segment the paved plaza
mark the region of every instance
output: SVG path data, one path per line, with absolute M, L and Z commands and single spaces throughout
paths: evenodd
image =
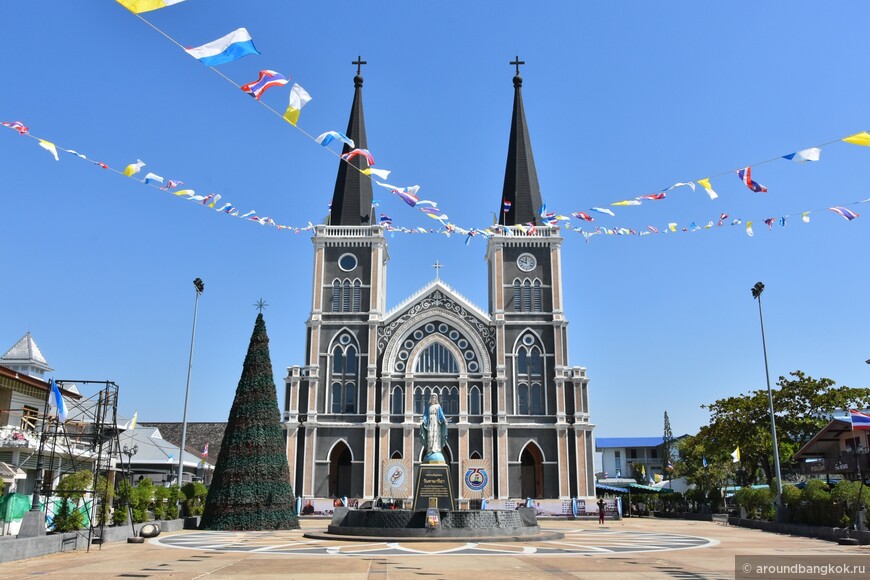
M 326 520 L 305 520 L 301 531 L 237 533 L 189 531 L 165 534 L 143 544 L 111 543 L 85 551 L 69 552 L 0 565 L 0 579 L 41 577 L 70 579 L 129 578 L 360 578 L 485 578 L 489 579 L 550 577 L 724 579 L 734 577 L 734 556 L 821 556 L 864 555 L 870 563 L 870 547 L 846 547 L 825 541 L 780 535 L 715 523 L 649 519 L 634 519 L 600 525 L 585 521 L 542 521 L 543 528 L 564 533 L 564 540 L 530 543 L 510 541 L 497 543 L 371 542 L 322 541 L 302 537 L 303 531 L 324 531 Z

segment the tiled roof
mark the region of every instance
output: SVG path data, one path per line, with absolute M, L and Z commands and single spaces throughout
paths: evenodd
M 53 370 L 48 365 L 43 355 L 29 332 L 28 332 L 14 344 L 0 359 L 0 364 L 16 364 L 29 363 L 42 368 L 47 371 Z
M 208 463 L 216 464 L 227 423 L 223 422 L 188 422 L 185 443 L 185 450 L 197 456 L 201 456 L 202 449 L 208 442 L 209 448 Z M 138 424 L 143 427 L 154 427 L 158 428 L 163 439 L 173 444 L 176 448 L 180 445 L 182 426 L 182 422 L 147 422 Z

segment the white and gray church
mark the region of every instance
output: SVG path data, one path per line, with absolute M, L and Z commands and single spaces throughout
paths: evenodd
M 288 368 L 283 417 L 287 434 L 287 452 L 294 492 L 304 498 L 411 498 L 423 449 L 418 437 L 421 413 L 434 392 L 450 422 L 444 456 L 450 469 L 451 488 L 459 507 L 477 507 L 482 499 L 539 498 L 563 499 L 594 496 L 592 430 L 586 369 L 568 363 L 568 337 L 562 284 L 561 235 L 558 227 L 546 225 L 539 214 L 542 202 L 522 98 L 522 79 L 517 68 L 503 195 L 493 198 L 502 228 L 487 240 L 488 308 L 477 307 L 438 278 L 388 312 L 387 307 L 388 245 L 384 229 L 374 217 L 371 179 L 359 171 L 366 168 L 363 155 L 339 163 L 328 224 L 316 226 L 314 238 L 313 293 L 307 328 L 305 364 Z M 347 134 L 359 148 L 367 148 L 362 99 L 363 80 L 358 68 Z

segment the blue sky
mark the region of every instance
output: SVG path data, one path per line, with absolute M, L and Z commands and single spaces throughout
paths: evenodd
M 389 183 L 422 186 L 420 197 L 434 200 L 459 225 L 486 227 L 500 203 L 513 94 L 511 61 L 517 52 L 528 64 L 523 67 L 525 107 L 543 196 L 550 209 L 566 214 L 657 191 L 676 182 L 701 179 L 870 129 L 865 36 L 860 24 L 870 21 L 870 6 L 861 2 L 819 3 L 576 2 L 504 3 L 439 2 L 305 3 L 191 0 L 144 16 L 183 45 L 202 45 L 244 25 L 262 53 L 219 68 L 239 84 L 257 79 L 260 68 L 288 73 L 313 96 L 298 125 L 310 134 L 345 129 L 353 92 L 351 60 L 362 54 L 368 143 L 379 167 L 393 170 Z M 615 210 L 618 218 L 599 217 L 595 225 L 631 227 L 704 224 L 723 213 L 755 222 L 752 239 L 741 226 L 646 237 L 564 234 L 563 259 L 571 364 L 588 367 L 593 417 L 599 436 L 659 435 L 666 410 L 675 433 L 695 432 L 708 418 L 699 405 L 765 385 L 757 306 L 749 289 L 761 279 L 772 380 L 797 368 L 853 387 L 870 385 L 866 256 L 870 203 L 853 207 L 862 217 L 850 223 L 826 210 L 802 224 L 799 213 L 867 199 L 870 149 L 837 142 L 823 148 L 820 163 L 770 162 L 752 173 L 770 192 L 753 194 L 732 174 L 712 179 L 720 199 L 679 187 L 663 201 Z M 269 304 L 265 314 L 280 397 L 286 366 L 303 363 L 305 322 L 311 307 L 311 238 L 220 215 L 61 153 L 60 163 L 29 139 L 0 130 L 0 239 L 5 268 L 0 293 L 0 351 L 30 330 L 60 379 L 112 380 L 120 385 L 120 412 L 147 421 L 181 420 L 194 298 L 192 279 L 203 278 L 188 420 L 226 420 L 261 297 Z M 338 160 L 111 0 L 68 3 L 13 0 L 2 5 L 7 52 L 0 89 L 0 121 L 23 120 L 33 134 L 121 169 L 140 158 L 149 170 L 288 225 L 320 222 L 331 198 Z M 388 306 L 394 306 L 433 279 L 435 259 L 443 263 L 442 279 L 483 308 L 487 305 L 485 242 L 398 234 L 389 241 Z M 384 192 L 375 194 L 396 225 L 431 227 L 436 223 Z M 262 101 L 283 112 L 288 90 L 267 91 Z M 768 231 L 762 219 L 790 215 L 787 225 Z

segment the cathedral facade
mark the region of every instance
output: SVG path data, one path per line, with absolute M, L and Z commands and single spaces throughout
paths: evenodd
M 491 203 L 499 205 L 499 225 L 487 243 L 489 305 L 484 311 L 438 278 L 388 311 L 386 297 L 389 254 L 384 227 L 376 223 L 372 206 L 372 186 L 361 154 L 339 165 L 328 223 L 315 228 L 312 303 L 307 325 L 305 364 L 288 368 L 283 417 L 287 434 L 287 454 L 294 491 L 304 498 L 411 498 L 423 449 L 418 437 L 420 417 L 431 394 L 436 394 L 450 423 L 444 456 L 450 468 L 451 488 L 459 506 L 475 505 L 475 500 L 586 497 L 594 495 L 592 430 L 586 369 L 568 363 L 568 340 L 562 284 L 561 237 L 558 227 L 547 225 L 540 216 L 541 198 L 522 100 L 522 81 L 518 69 L 513 81 L 515 93 L 503 194 Z M 347 134 L 358 148 L 367 148 L 362 99 L 363 80 L 358 71 Z

